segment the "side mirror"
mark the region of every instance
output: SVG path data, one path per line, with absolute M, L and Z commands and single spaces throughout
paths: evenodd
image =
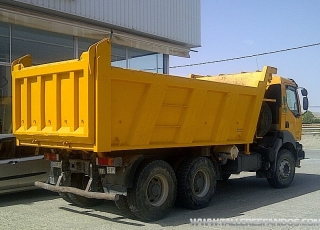
M 302 88 L 301 91 L 302 96 L 307 97 L 308 95 L 308 91 L 304 88 Z
M 307 111 L 308 109 L 309 104 L 308 99 L 307 97 L 303 97 L 303 110 Z

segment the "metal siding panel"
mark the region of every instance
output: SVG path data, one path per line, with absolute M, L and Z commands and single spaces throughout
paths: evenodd
M 130 28 L 133 29 L 134 21 L 136 21 L 137 13 L 133 14 L 131 14 L 132 19 L 132 23 Z M 131 7 L 132 11 L 133 12 L 137 12 L 137 5 L 134 0 L 133 2 L 132 0 L 132 9 Z
M 133 9 L 133 4 L 132 0 L 129 0 L 128 3 L 126 10 L 127 10 L 126 17 L 126 19 L 128 23 L 128 28 L 131 29 L 132 29 L 133 25 L 132 23 L 133 17 L 132 19 L 132 14 L 129 13 L 129 10 L 132 9 Z
M 177 25 L 178 17 L 179 14 L 177 10 L 176 11 L 177 7 L 177 3 L 178 2 L 174 1 L 173 1 L 172 5 L 173 3 L 172 9 L 174 9 L 173 12 L 173 20 L 172 18 L 173 25 L 172 30 L 173 28 L 172 35 L 172 39 L 175 39 L 175 35 L 178 33 L 180 33 L 179 29 L 181 29 L 175 25 Z
M 160 2 L 156 1 L 158 2 L 153 2 L 153 5 L 152 10 L 148 11 L 150 12 L 148 13 L 153 15 L 153 17 L 150 16 L 150 18 L 153 18 L 152 24 L 155 25 L 157 26 L 154 26 L 158 28 L 158 32 L 161 32 L 161 25 L 159 25 L 160 19 L 160 13 L 162 10 L 160 7 Z M 152 31 L 152 34 L 156 34 L 156 32 L 154 28 Z M 156 9 L 161 9 L 159 10 L 154 10 Z
M 167 11 L 167 19 L 169 23 L 171 20 L 171 7 L 169 7 L 169 9 Z M 171 29 L 170 31 L 171 26 L 167 26 L 166 29 L 166 33 L 167 37 L 170 37 Z
M 194 43 L 194 44 L 199 45 L 201 44 L 201 12 L 200 14 L 201 10 L 201 3 L 199 0 L 199 4 L 197 6 L 197 22 L 196 33 L 197 37 L 195 42 Z
M 143 7 L 145 3 L 145 0 L 141 0 L 139 1 L 138 16 L 136 24 L 134 24 L 134 29 L 136 29 L 140 27 L 142 31 L 146 31 L 147 29 L 147 25 L 145 23 L 141 23 L 143 22 L 143 17 L 144 9 Z
M 86 13 L 86 17 L 91 19 L 95 19 L 95 17 L 94 6 L 92 6 L 91 1 L 85 1 L 88 3 L 86 4 L 87 6 L 88 11 L 87 9 Z
M 88 17 L 88 13 L 90 10 L 89 6 L 88 8 L 89 1 L 85 1 L 81 0 L 83 5 L 82 12 L 82 16 L 86 17 L 87 18 L 93 18 L 91 17 L 92 16 Z
M 128 28 L 128 25 L 125 19 L 126 10 L 125 12 L 126 5 L 126 1 L 120 1 L 120 11 L 119 9 L 120 16 L 120 20 L 122 24 L 121 25 L 127 28 Z
M 100 7 L 101 1 L 96 1 L 96 5 L 95 3 L 92 8 L 92 13 L 94 17 L 95 20 L 101 21 Z
M 112 18 L 111 24 L 112 22 L 112 24 L 116 24 L 117 20 L 115 11 L 117 2 L 115 1 L 114 1 L 111 6 L 112 8 L 112 13 L 111 11 Z
M 183 2 L 179 1 L 181 2 L 178 2 L 178 6 L 177 6 L 179 10 L 178 13 L 179 13 L 178 20 L 180 22 L 185 22 L 183 15 L 183 10 L 184 12 L 183 6 Z M 183 30 L 183 23 L 181 23 L 179 27 L 179 34 L 181 34 Z M 175 34 L 175 36 L 178 36 L 178 34 Z
M 121 11 L 121 16 L 123 24 L 126 25 L 126 28 L 129 28 L 129 24 L 127 19 L 128 11 L 127 12 L 129 1 L 122 1 L 121 4 L 122 2 Z
M 185 10 L 184 15 L 186 22 L 185 24 L 184 22 L 184 28 L 186 32 L 187 30 L 187 34 L 190 34 L 189 31 L 191 27 L 192 26 L 187 26 L 191 21 L 192 13 L 191 13 L 192 11 L 190 7 L 190 1 L 187 1 L 185 4 Z
M 151 5 L 147 3 L 147 0 L 144 0 L 143 11 L 143 21 L 141 21 L 141 25 L 146 22 L 148 22 L 144 25 L 146 25 L 146 32 L 150 34 L 154 33 L 153 32 L 153 28 L 152 27 L 150 17 L 151 19 L 151 15 L 154 15 L 155 9 L 156 7 Z
M 181 16 L 181 7 L 180 5 L 182 4 L 179 4 L 179 6 L 177 1 L 174 6 L 176 10 L 175 15 L 175 19 L 173 19 L 177 21 L 175 22 L 179 22 L 182 21 Z M 176 28 L 176 31 L 174 31 L 173 36 L 174 39 L 176 39 L 176 35 L 179 34 L 181 34 L 181 26 L 176 26 L 177 30 Z
M 166 1 L 161 1 L 162 7 L 161 5 L 162 12 L 161 10 L 162 15 L 161 20 L 158 22 L 164 22 L 166 23 L 162 23 L 162 29 L 163 35 L 164 37 L 168 37 L 168 28 L 170 24 L 168 20 L 167 13 L 168 13 L 167 10 L 168 12 L 168 7 L 166 7 L 168 3 L 168 1 L 164 2 Z
M 166 3 L 165 1 L 161 1 L 161 6 L 162 4 L 161 9 L 162 9 L 160 13 L 162 15 L 160 22 L 162 21 L 163 22 L 164 22 L 162 26 L 162 35 L 165 37 L 167 37 L 167 32 L 166 34 L 167 29 L 165 29 L 169 26 L 168 19 L 166 16 L 167 9 L 166 7 Z
M 155 11 L 157 15 L 157 20 L 156 24 L 157 22 L 156 26 L 159 34 L 163 35 L 163 27 L 164 21 L 161 20 L 162 16 L 161 13 L 163 12 L 162 3 L 164 3 L 160 1 L 160 2 L 158 1 L 157 9 L 161 9 L 157 11 L 156 9 Z
M 111 22 L 112 20 L 112 5 L 110 3 L 106 2 L 105 5 L 108 5 L 106 12 L 104 15 L 104 21 L 108 21 Z
M 54 5 L 54 9 L 59 11 L 59 2 L 57 1 L 53 1 L 55 2 Z
M 161 37 L 188 44 L 191 46 L 196 46 L 200 45 L 201 34 L 200 25 L 200 0 L 123 0 L 119 1 L 113 0 L 97 0 L 93 1 L 83 0 L 72 1 L 58 0 L 54 1 L 46 0 L 14 0 L 11 2 L 18 2 L 27 4 L 82 17 L 117 26 Z
M 116 8 L 117 16 L 117 22 L 121 25 L 119 26 L 125 27 L 124 23 L 122 19 L 122 1 L 117 1 L 117 10 Z
M 101 5 L 100 13 L 101 15 L 101 19 L 102 21 L 106 21 L 106 19 L 108 16 L 108 12 L 110 7 L 108 6 L 106 1 L 103 1 Z
M 136 2 L 134 3 L 135 7 L 133 9 L 135 13 L 132 15 L 134 16 L 133 19 L 132 29 L 135 29 L 135 25 L 138 23 L 140 12 L 140 4 Z
M 121 20 L 123 24 L 123 26 L 124 24 L 126 28 L 129 28 L 129 25 L 127 19 L 126 21 L 126 16 L 128 13 L 127 11 L 128 1 L 121 1 Z
M 194 15 L 196 12 L 195 5 L 193 1 L 192 3 L 192 15 L 191 13 L 192 18 L 191 23 L 193 24 L 192 27 L 197 23 L 195 23 L 196 21 L 196 17 L 195 19 Z M 189 34 L 191 42 L 192 41 L 194 41 L 194 34 L 195 34 L 191 29 L 191 33 Z
M 74 9 L 74 14 L 76 14 L 76 12 L 79 12 L 80 15 L 81 9 L 82 4 L 81 3 L 79 4 L 75 4 Z
M 77 10 L 76 12 L 76 6 L 79 5 L 74 2 L 74 5 L 73 3 L 70 9 L 70 11 L 72 14 L 76 14 Z
M 78 12 L 76 12 L 76 16 L 78 13 L 79 16 L 83 16 L 84 18 L 85 14 L 85 2 L 81 1 L 79 1 L 78 5 L 80 5 L 80 8 Z

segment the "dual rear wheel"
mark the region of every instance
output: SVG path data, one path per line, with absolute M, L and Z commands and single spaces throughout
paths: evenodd
M 176 195 L 178 192 L 177 203 L 180 205 L 190 209 L 199 209 L 207 206 L 211 201 L 215 188 L 216 181 L 214 167 L 211 161 L 205 157 L 197 157 L 194 158 L 183 160 L 180 165 L 175 174 L 171 166 L 166 162 L 159 160 L 154 161 L 140 168 L 136 174 L 134 181 L 134 186 L 128 190 L 128 196 L 120 196 L 120 197 L 116 204 L 118 208 L 125 212 L 127 216 L 134 216 L 146 221 L 152 221 L 160 219 L 167 215 L 175 203 L 176 201 Z
M 204 157 L 198 157 L 194 158 L 184 160 L 177 172 L 178 184 L 178 191 L 179 195 L 177 198 L 177 203 L 182 206 L 191 209 L 200 209 L 208 206 L 213 197 L 215 189 L 216 183 L 216 177 L 214 167 L 212 163 L 208 158 Z
M 132 188 L 128 189 L 128 193 L 127 200 L 128 207 L 121 207 L 126 211 L 130 210 L 129 212 L 140 219 L 147 221 L 151 221 L 163 218 L 173 206 L 176 198 L 176 187 L 177 183 L 176 179 L 175 174 L 172 168 L 169 164 L 165 162 L 160 160 L 156 160 L 140 168 L 136 174 L 134 180 L 134 184 Z M 119 208 L 119 202 L 123 201 L 117 201 Z

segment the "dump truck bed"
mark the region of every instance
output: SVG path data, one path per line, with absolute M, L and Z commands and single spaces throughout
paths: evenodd
M 13 62 L 12 66 L 13 88 L 13 131 L 20 145 L 26 145 L 72 149 L 79 149 L 100 152 L 107 152 L 120 150 L 222 145 L 252 143 L 255 133 L 260 110 L 266 88 L 267 82 L 271 80 L 274 69 L 270 67 L 265 67 L 262 72 L 245 73 L 215 77 L 191 75 L 187 78 L 119 68 L 111 66 L 111 43 L 106 39 L 91 46 L 88 51 L 83 53 L 80 59 L 34 66 L 32 66 L 30 56 L 26 56 Z

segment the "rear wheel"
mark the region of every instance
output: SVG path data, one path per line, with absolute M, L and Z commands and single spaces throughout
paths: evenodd
M 292 182 L 295 174 L 295 160 L 292 153 L 288 150 L 286 149 L 282 149 L 278 154 L 275 169 L 275 171 L 272 178 L 267 178 L 268 182 L 272 187 L 277 188 L 285 188 L 289 186 Z
M 73 204 L 74 204 L 81 207 L 91 207 L 96 206 L 102 203 L 102 201 L 98 199 L 90 198 L 85 197 L 70 193 L 68 193 L 68 196 Z M 73 187 L 85 190 L 89 180 L 89 177 L 81 173 L 74 173 L 76 174 L 72 174 L 71 185 Z
M 181 165 L 177 173 L 178 189 L 178 195 L 177 200 L 178 204 L 190 209 L 198 209 L 206 207 L 212 199 L 214 193 L 216 182 L 214 167 L 212 163 L 208 158 L 204 157 L 199 157 L 195 158 L 187 159 Z
M 169 164 L 161 160 L 157 160 L 152 162 L 141 168 L 136 174 L 134 181 L 134 186 L 128 190 L 128 195 L 127 199 L 129 207 L 132 213 L 137 217 L 142 220 L 147 221 L 151 221 L 160 219 L 167 215 L 175 202 L 176 194 L 176 180 L 175 175 L 173 170 Z

